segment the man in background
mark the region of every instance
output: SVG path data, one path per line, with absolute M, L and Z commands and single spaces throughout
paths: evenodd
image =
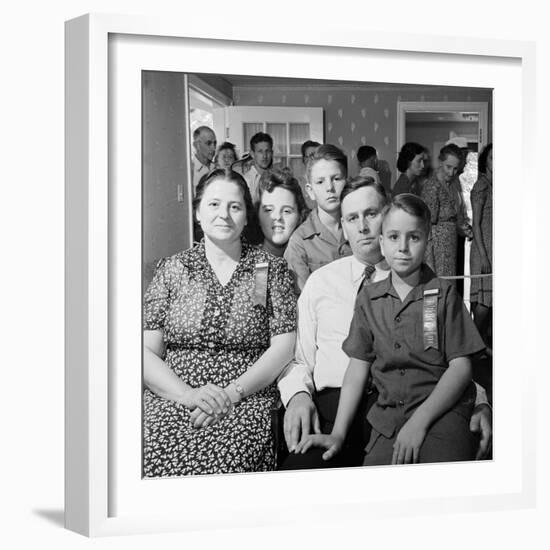
M 359 166 L 359 175 L 363 177 L 372 177 L 379 185 L 381 182 L 378 170 L 378 157 L 376 149 L 374 147 L 367 145 L 362 145 L 357 151 L 357 159 Z
M 259 182 L 263 173 L 271 168 L 273 164 L 273 139 L 268 133 L 258 132 L 250 139 L 250 152 L 252 162 L 234 165 L 234 170 L 242 174 L 247 183 L 254 203 L 259 200 L 258 192 Z
M 195 190 L 201 178 L 210 172 L 214 167 L 213 159 L 215 155 L 217 142 L 215 134 L 212 129 L 206 126 L 199 126 L 193 133 L 193 139 L 194 155 L 192 160 L 193 178 L 193 191 Z

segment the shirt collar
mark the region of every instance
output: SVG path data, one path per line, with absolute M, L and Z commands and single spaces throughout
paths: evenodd
M 252 173 L 254 176 L 255 177 L 259 175 L 259 171 L 258 171 L 256 166 L 254 162 L 249 166 L 249 167 L 247 171 L 248 172 Z
M 426 264 L 422 264 L 421 269 L 421 274 L 419 284 L 412 290 L 407 298 L 407 301 L 417 300 L 423 298 L 424 290 L 431 289 L 440 288 L 440 281 L 430 267 Z M 376 283 L 368 287 L 369 292 L 369 296 L 371 299 L 383 297 L 388 294 L 398 298 L 398 296 L 393 286 L 391 271 L 389 275 L 385 280 Z
M 195 151 L 194 156 L 196 160 L 199 165 L 199 170 L 203 167 L 209 170 L 212 165 L 214 164 L 213 161 L 211 161 L 206 165 L 200 161 Z

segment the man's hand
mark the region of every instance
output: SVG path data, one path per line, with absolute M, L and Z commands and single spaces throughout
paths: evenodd
M 321 433 L 319 419 L 317 410 L 309 394 L 305 392 L 299 392 L 292 397 L 287 406 L 284 417 L 284 433 L 286 442 L 289 452 L 293 452 L 301 439 L 310 434 L 312 430 L 317 434 Z
M 471 432 L 480 434 L 480 440 L 478 449 L 476 455 L 476 460 L 480 460 L 489 458 L 492 448 L 492 413 L 491 409 L 488 405 L 483 403 L 476 406 L 472 415 L 470 422 L 470 430 Z

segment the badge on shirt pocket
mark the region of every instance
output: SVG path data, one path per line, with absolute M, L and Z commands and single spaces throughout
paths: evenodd
M 436 350 L 439 350 L 437 319 L 437 308 L 439 289 L 426 289 L 423 294 L 423 337 L 424 351 L 431 347 Z

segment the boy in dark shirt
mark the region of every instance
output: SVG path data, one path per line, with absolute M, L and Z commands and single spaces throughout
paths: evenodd
M 324 458 L 328 459 L 339 452 L 370 373 L 379 393 L 378 401 L 370 410 L 367 417 L 373 428 L 366 450 L 365 465 L 470 460 L 474 458 L 476 442 L 469 430 L 469 418 L 473 407 L 475 395 L 469 356 L 482 351 L 484 345 L 460 297 L 452 284 L 437 278 L 428 266 L 422 264 L 431 226 L 429 209 L 421 199 L 411 194 L 403 194 L 394 198 L 385 216 L 382 227 L 381 249 L 392 271 L 388 279 L 363 287 L 358 296 L 349 335 L 342 347 L 351 359 L 343 383 L 334 429 L 330 435 L 311 435 L 295 452 L 304 452 L 312 445 L 325 448 Z

